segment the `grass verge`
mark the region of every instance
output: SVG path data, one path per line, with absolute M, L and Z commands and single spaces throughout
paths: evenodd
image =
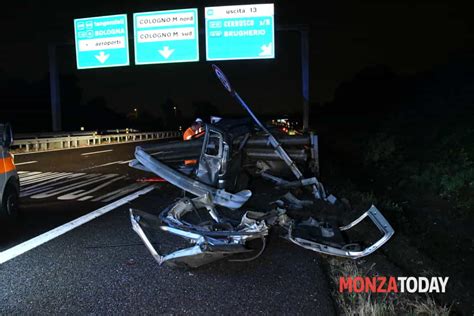
M 375 268 L 376 264 L 369 264 L 363 260 L 354 260 L 331 257 L 327 259 L 331 281 L 334 285 L 333 296 L 341 315 L 375 315 L 379 316 L 384 315 L 426 315 L 445 316 L 450 315 L 451 308 L 446 306 L 441 306 L 431 297 L 427 295 L 423 296 L 411 293 L 390 293 L 386 294 L 366 292 L 359 293 L 339 292 L 339 281 L 340 277 L 373 276 L 377 276 L 377 272 Z

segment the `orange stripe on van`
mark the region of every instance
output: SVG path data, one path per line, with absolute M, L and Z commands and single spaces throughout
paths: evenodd
M 8 156 L 4 158 L 0 158 L 0 173 L 6 173 L 15 170 L 16 168 L 14 164 L 13 159 L 9 154 Z

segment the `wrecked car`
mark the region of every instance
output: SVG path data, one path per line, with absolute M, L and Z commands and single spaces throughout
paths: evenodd
M 148 249 L 159 264 L 166 263 L 173 266 L 179 266 L 196 267 L 231 255 L 252 252 L 246 245 L 249 241 L 257 239 L 261 241 L 260 249 L 255 257 L 262 253 L 265 247 L 265 239 L 269 231 L 269 226 L 276 217 L 276 213 L 262 213 L 246 211 L 239 220 L 235 220 L 230 217 L 224 217 L 213 203 L 210 194 L 191 199 L 187 198 L 181 199 L 164 210 L 159 217 L 137 210 L 131 210 L 132 227 L 143 241 Z M 191 246 L 187 248 L 179 250 L 167 255 L 159 255 L 142 229 L 158 229 L 178 236 L 187 240 Z M 240 260 L 250 260 L 254 258 L 248 258 Z
M 153 173 L 192 196 L 179 199 L 155 215 L 140 210 L 130 209 L 130 217 L 133 229 L 139 236 L 157 262 L 161 265 L 196 267 L 230 256 L 240 258 L 235 261 L 246 261 L 256 259 L 265 249 L 266 239 L 272 227 L 278 226 L 282 237 L 299 246 L 320 253 L 355 259 L 371 254 L 389 240 L 394 233 L 393 228 L 374 205 L 354 221 L 342 226 L 310 216 L 299 216 L 295 209 L 318 208 L 316 201 L 333 205 L 339 202 L 334 195 L 328 194 L 317 177 L 319 169 L 317 136 L 311 133 L 295 136 L 278 135 L 262 123 L 232 87 L 229 81 L 218 67 L 213 65 L 215 73 L 226 89 L 249 114 L 250 119 L 229 120 L 225 119 L 206 125 L 204 137 L 188 141 L 177 141 L 136 148 L 134 159 L 129 166 Z M 244 206 L 254 193 L 248 189 L 248 180 L 252 177 L 260 177 L 271 182 L 280 189 L 290 190 L 294 188 L 305 189 L 311 198 L 307 200 L 299 199 L 289 192 L 269 205 L 267 210 L 253 211 Z M 361 244 L 348 241 L 346 233 L 366 218 L 370 219 L 382 236 L 374 242 L 363 248 Z M 167 254 L 160 254 L 153 245 L 149 236 L 155 232 L 165 232 L 183 239 L 188 245 Z M 184 165 L 183 160 L 196 159 L 198 164 L 192 166 Z M 255 241 L 261 242 L 256 248 Z

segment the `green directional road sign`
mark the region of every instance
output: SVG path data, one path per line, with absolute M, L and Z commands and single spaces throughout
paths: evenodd
M 274 23 L 274 4 L 258 4 L 256 5 L 239 5 L 231 6 L 205 7 L 206 49 L 206 56 L 207 60 L 223 60 L 252 59 L 275 58 Z
M 167 63 L 186 62 L 199 61 L 199 51 L 197 9 L 183 9 L 179 10 L 160 11 L 139 13 L 134 13 L 134 31 L 135 63 L 138 65 L 144 64 Z
M 127 16 L 124 14 L 120 15 L 115 15 L 98 17 L 75 19 L 74 22 L 76 55 L 77 65 L 77 69 L 95 68 L 121 66 L 129 65 L 128 39 L 127 22 Z

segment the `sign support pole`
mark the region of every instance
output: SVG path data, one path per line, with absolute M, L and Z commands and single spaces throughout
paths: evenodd
M 51 105 L 52 121 L 52 129 L 54 132 L 61 131 L 62 129 L 61 111 L 60 96 L 59 75 L 57 63 L 56 52 L 57 44 L 49 44 L 48 50 L 49 52 L 49 68 L 50 90 Z
M 301 40 L 301 58 L 302 84 L 303 106 L 303 131 L 307 131 L 309 127 L 309 35 L 309 31 L 307 28 L 303 28 L 300 32 Z
M 310 71 L 309 64 L 309 27 L 306 25 L 285 25 L 277 28 L 277 31 L 289 31 L 298 32 L 300 36 L 301 48 L 301 64 L 302 86 L 303 108 L 303 131 L 307 131 L 309 128 L 309 103 L 310 98 L 309 91 L 309 75 Z

